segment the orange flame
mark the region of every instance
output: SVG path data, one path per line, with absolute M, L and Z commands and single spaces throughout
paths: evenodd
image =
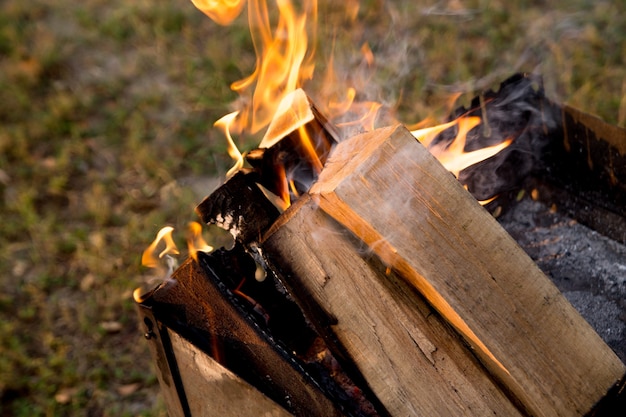
M 173 228 L 169 226 L 165 226 L 159 231 L 155 239 L 143 252 L 141 262 L 145 267 L 156 268 L 159 264 L 159 260 L 165 256 L 171 254 L 177 255 L 179 252 L 173 240 L 172 236 Z M 158 258 L 155 254 L 161 241 L 165 242 L 165 248 L 158 254 Z
M 234 166 L 227 171 L 226 177 L 229 178 L 242 168 L 244 164 L 243 156 L 235 144 L 230 133 L 230 127 L 233 123 L 239 112 L 236 111 L 231 113 L 224 116 L 214 123 L 214 126 L 220 128 L 224 133 L 226 137 L 228 145 L 228 151 L 229 156 L 235 160 Z
M 491 157 L 510 145 L 513 141 L 510 138 L 496 145 L 469 152 L 464 151 L 468 133 L 474 128 L 480 124 L 480 117 L 463 117 L 463 116 L 453 121 L 432 127 L 416 130 L 411 132 L 442 164 L 446 169 L 458 177 L 460 171 L 468 167 Z M 459 131 L 453 141 L 449 144 L 432 144 L 433 139 L 441 132 L 456 125 Z
M 247 130 L 251 133 L 255 133 L 266 127 L 272 119 L 280 103 L 285 96 L 298 88 L 303 80 L 312 78 L 314 68 L 313 61 L 315 50 L 307 47 L 310 40 L 306 29 L 315 28 L 317 19 L 317 0 L 305 0 L 301 6 L 302 12 L 298 13 L 290 0 L 276 0 L 279 15 L 276 26 L 272 27 L 266 2 L 262 0 L 249 0 L 248 5 L 248 16 L 250 29 L 257 56 L 255 69 L 251 75 L 230 85 L 232 89 L 248 99 L 242 101 L 246 104 L 231 127 L 238 132 Z M 199 8 L 212 16 L 194 2 Z
M 134 299 L 136 303 L 142 303 L 144 300 L 143 296 L 143 292 L 142 288 L 137 287 L 133 292 L 133 299 Z
M 214 248 L 207 243 L 204 239 L 202 235 L 202 225 L 197 222 L 190 222 L 188 225 L 188 236 L 187 243 L 189 254 L 193 259 L 197 261 L 197 252 L 203 252 L 207 253 L 213 251 Z
M 232 84 L 231 88 L 240 95 L 240 109 L 221 118 L 214 125 L 224 130 L 228 143 L 228 153 L 236 162 L 227 175 L 231 175 L 243 166 L 243 159 L 231 136 L 232 132 L 253 134 L 267 128 L 259 148 L 270 148 L 291 132 L 298 132 L 301 147 L 317 172 L 321 171 L 322 163 L 316 155 L 314 147 L 305 127 L 311 120 L 308 98 L 301 88 L 303 83 L 313 77 L 316 38 L 317 10 L 317 0 L 302 0 L 297 8 L 292 0 L 275 0 L 277 19 L 271 20 L 267 0 L 249 0 L 247 9 L 250 31 L 256 54 L 255 70 L 249 76 Z M 364 74 L 347 74 L 340 83 L 334 69 L 334 60 L 331 52 L 320 94 L 325 100 L 320 104 L 324 114 L 351 134 L 374 129 L 382 103 L 357 99 L 360 89 L 370 81 Z M 511 139 L 483 149 L 469 152 L 464 151 L 468 133 L 480 123 L 480 117 L 461 117 L 454 121 L 412 131 L 413 135 L 450 171 L 457 176 L 463 169 L 492 156 L 511 144 Z M 219 24 L 228 24 L 238 16 L 244 5 L 243 0 L 191 0 L 197 7 Z M 297 191 L 289 172 L 283 167 L 276 167 L 279 182 L 283 184 L 274 190 L 288 207 L 290 203 L 290 190 L 297 197 Z M 374 54 L 368 43 L 363 43 L 360 50 L 363 59 L 358 68 L 368 71 L 377 64 Z M 459 132 L 453 142 L 432 144 L 434 140 L 442 131 L 455 126 Z M 349 17 L 355 20 L 360 6 L 358 1 L 350 0 L 345 8 Z M 451 106 L 459 96 L 453 95 Z
M 245 0 L 191 0 L 194 5 L 218 24 L 223 25 L 229 25 L 240 13 L 245 3 Z

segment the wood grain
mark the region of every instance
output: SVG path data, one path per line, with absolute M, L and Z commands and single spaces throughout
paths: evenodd
M 561 416 L 584 415 L 625 372 L 624 365 L 515 242 L 455 179 L 401 126 L 394 126 L 355 137 L 338 145 L 317 182 L 310 191 L 312 198 L 308 204 L 319 207 L 362 241 L 390 268 L 394 270 L 423 295 L 434 308 L 461 334 L 491 373 L 507 389 L 526 412 L 539 416 Z M 300 235 L 324 230 L 305 227 L 302 232 L 286 226 L 303 215 L 285 213 L 287 221 L 274 227 L 268 239 L 283 256 L 293 250 L 291 267 L 297 270 L 302 267 L 299 263 L 317 265 L 318 272 L 309 278 L 301 278 L 314 294 L 325 294 L 327 301 L 338 297 L 341 301 L 322 305 L 341 322 L 368 312 L 357 322 L 343 323 L 345 333 L 360 332 L 359 326 L 365 326 L 372 340 L 366 340 L 364 335 L 346 336 L 346 345 L 355 340 L 363 345 L 353 352 L 363 361 L 378 361 L 376 357 L 394 352 L 391 346 L 404 345 L 393 338 L 401 333 L 396 331 L 384 345 L 377 332 L 389 325 L 388 321 L 372 321 L 370 310 L 385 310 L 394 296 L 387 294 L 385 302 L 377 303 L 381 292 L 363 294 L 366 285 L 355 280 L 348 289 L 330 290 L 337 281 L 355 279 L 367 270 L 344 252 L 330 264 L 319 256 L 313 261 L 300 261 L 304 253 L 318 251 L 323 244 Z M 409 390 L 406 380 L 397 379 L 381 385 L 398 392 L 391 396 L 413 401 L 418 394 Z M 399 363 L 392 361 L 386 366 L 374 365 L 370 378 L 388 378 L 389 373 L 398 372 Z M 353 297 L 368 305 L 353 313 L 341 310 Z M 422 372 L 427 363 L 413 362 L 414 355 L 405 358 L 413 372 Z M 366 351 L 371 342 L 385 347 L 375 352 Z M 401 326 L 411 325 L 413 318 L 401 317 Z M 306 219 L 301 219 L 299 227 L 306 225 Z M 391 317 L 397 317 L 397 311 L 392 310 Z M 432 341 L 438 352 L 440 346 Z M 303 204 L 293 210 L 302 210 Z

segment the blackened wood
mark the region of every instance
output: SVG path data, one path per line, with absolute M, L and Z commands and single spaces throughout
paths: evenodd
M 488 90 L 473 98 L 468 106 L 457 108 L 449 117 L 449 121 L 461 117 L 479 117 L 481 122 L 467 134 L 465 151 L 472 151 L 498 144 L 508 139 L 513 139 L 513 143 L 499 153 L 460 172 L 459 179 L 478 200 L 485 200 L 508 191 L 520 188 L 529 174 L 540 168 L 541 155 L 549 144 L 559 123 L 560 117 L 560 108 L 555 107 L 545 96 L 541 78 L 530 74 L 516 74 L 501 83 L 497 90 Z M 433 140 L 431 146 L 441 145 L 452 141 L 456 135 L 456 126 L 444 131 Z
M 258 173 L 246 171 L 239 171 L 215 191 L 204 199 L 196 208 L 196 212 L 205 224 L 214 224 L 230 232 L 240 242 L 252 242 L 258 239 L 264 230 L 268 228 L 279 215 L 279 211 L 265 196 L 257 184 L 260 180 Z
M 246 159 L 259 175 L 261 179 L 260 183 L 276 195 L 284 199 L 294 200 L 300 195 L 308 190 L 311 185 L 317 178 L 330 152 L 339 140 L 339 134 L 337 130 L 317 109 L 315 105 L 302 89 L 298 89 L 285 98 L 268 128 L 265 136 L 258 148 L 246 154 Z
M 331 353 L 320 343 L 321 339 L 308 326 L 303 315 L 284 294 L 277 296 L 281 290 L 268 276 L 262 283 L 254 280 L 255 262 L 237 244 L 232 251 L 219 250 L 209 254 L 198 253 L 198 262 L 189 259 L 175 272 L 171 279 L 152 292 L 142 304 L 150 307 L 156 318 L 225 367 L 249 383 L 290 412 L 302 416 L 346 415 L 351 416 L 372 416 L 378 414 L 340 367 L 336 366 Z
M 489 90 L 473 98 L 468 106 L 456 109 L 448 119 L 471 116 L 481 117 L 481 123 L 469 132 L 465 150 L 470 151 L 497 143 L 512 137 L 514 142 L 495 156 L 461 171 L 459 179 L 478 200 L 486 200 L 496 195 L 500 196 L 499 201 L 487 207 L 492 211 L 496 206 L 505 209 L 510 205 L 506 200 L 523 189 L 541 188 L 538 198 L 565 214 L 609 237 L 622 243 L 626 243 L 626 161 L 626 130 L 607 123 L 596 117 L 566 105 L 559 104 L 546 97 L 540 75 L 516 74 L 502 82 L 497 90 Z M 439 134 L 432 144 L 451 142 L 456 133 L 453 127 Z
M 242 313 L 235 306 L 239 301 L 233 296 L 224 296 L 224 289 L 220 289 L 215 282 L 207 277 L 205 270 L 190 258 L 176 271 L 170 282 L 153 293 L 152 297 L 144 302 L 152 307 L 156 318 L 171 328 L 259 390 L 290 412 L 299 415 L 341 415 L 334 405 L 325 397 L 299 364 L 293 361 L 287 353 L 270 344 L 253 324 L 249 317 L 242 317 Z
M 532 174 L 540 181 L 548 183 L 556 189 L 551 192 L 539 192 L 538 197 L 549 205 L 553 205 L 560 211 L 578 220 L 582 223 L 622 243 L 626 243 L 626 130 L 606 123 L 596 117 L 567 106 L 563 106 L 560 128 L 554 131 L 554 139 L 542 156 L 542 170 Z

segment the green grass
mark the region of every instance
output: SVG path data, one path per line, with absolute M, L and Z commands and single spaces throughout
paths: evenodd
M 250 73 L 255 59 L 242 15 L 230 29 L 217 26 L 185 0 L 140 1 L 13 1 L 0 2 L 0 300 L 0 414 L 20 416 L 108 416 L 165 415 L 147 346 L 139 330 L 131 294 L 149 275 L 139 267 L 139 255 L 161 226 L 168 224 L 182 230 L 187 222 L 196 219 L 192 209 L 209 190 L 210 178 L 223 175 L 230 165 L 221 135 L 210 126 L 228 111 L 235 97 L 228 84 Z M 543 73 L 548 94 L 623 127 L 626 121 L 626 7 L 620 2 L 575 0 L 550 2 L 477 0 L 472 2 L 449 2 L 448 13 L 441 13 L 446 2 L 363 1 L 356 22 L 347 21 L 336 3 L 320 4 L 320 13 L 328 23 L 320 28 L 317 77 L 306 89 L 315 98 L 320 88 L 322 71 L 329 55 L 331 33 L 336 32 L 337 61 L 347 67 L 360 60 L 358 50 L 367 41 L 377 57 L 375 73 L 361 84 L 369 87 L 368 94 L 396 108 L 400 119 L 410 124 L 430 115 L 444 115 L 449 94 L 458 90 L 470 96 L 477 90 L 493 87 L 517 70 Z M 120 331 L 106 331 L 105 322 L 119 322 Z M 138 383 L 137 390 L 129 393 L 119 389 Z

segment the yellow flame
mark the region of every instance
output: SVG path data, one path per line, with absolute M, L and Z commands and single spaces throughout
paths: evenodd
M 299 137 L 301 141 L 302 146 L 305 151 L 307 157 L 311 163 L 314 169 L 318 175 L 322 170 L 323 166 L 318 156 L 316 151 L 312 140 L 304 125 L 298 128 Z
M 442 164 L 448 170 L 458 177 L 460 171 L 468 167 L 491 157 L 510 145 L 513 139 L 508 139 L 496 145 L 469 152 L 464 151 L 468 133 L 474 128 L 480 124 L 480 118 L 472 116 L 468 117 L 463 116 L 453 121 L 428 128 L 417 130 L 411 132 Z M 456 125 L 458 129 L 457 135 L 451 143 L 432 144 L 433 139 L 440 133 L 449 128 Z
M 194 5 L 200 10 L 217 23 L 221 25 L 229 25 L 240 13 L 245 4 L 245 0 L 191 0 Z
M 281 181 L 279 193 L 278 197 L 284 202 L 286 208 L 291 205 L 291 201 L 289 191 L 289 181 L 286 174 L 284 165 L 280 165 L 276 167 L 276 173 L 277 179 Z
M 203 252 L 207 253 L 213 251 L 214 248 L 207 243 L 204 239 L 202 235 L 202 225 L 197 222 L 189 222 L 188 225 L 188 237 L 187 242 L 189 254 L 193 259 L 197 261 L 197 252 Z
M 281 100 L 300 86 L 302 81 L 312 78 L 314 67 L 313 60 L 315 48 L 308 48 L 309 38 L 307 30 L 314 32 L 317 19 L 317 0 L 305 0 L 301 5 L 302 12 L 297 12 L 291 0 L 276 0 L 279 15 L 275 28 L 271 25 L 266 0 L 249 0 L 248 5 L 248 15 L 250 30 L 256 53 L 256 67 L 251 75 L 232 84 L 231 89 L 248 98 L 241 101 L 246 104 L 240 112 L 232 128 L 240 132 L 244 130 L 255 133 L 266 127 L 272 119 Z
M 144 299 L 142 296 L 143 291 L 142 289 L 138 287 L 133 292 L 133 299 L 134 299 L 136 303 L 141 303 L 145 300 Z
M 492 202 L 493 201 L 498 198 L 498 195 L 496 195 L 492 197 L 485 200 L 478 200 L 478 203 L 483 206 L 488 204 Z
M 172 254 L 177 255 L 179 252 L 172 238 L 173 227 L 166 226 L 159 231 L 155 239 L 144 251 L 142 255 L 142 265 L 147 267 L 154 268 L 159 265 L 159 259 L 163 258 L 165 255 Z M 165 248 L 156 257 L 155 255 L 157 248 L 162 240 L 165 244 Z
M 439 134 L 445 130 L 455 125 L 458 121 L 454 121 L 434 126 L 423 128 L 416 130 L 411 131 L 412 135 L 418 139 L 425 147 L 429 147 L 432 142 L 436 137 Z
M 236 146 L 232 137 L 230 133 L 230 128 L 237 116 L 239 112 L 237 111 L 231 113 L 224 116 L 214 123 L 214 126 L 220 128 L 224 133 L 227 139 L 228 148 L 227 151 L 229 155 L 235 162 L 234 166 L 230 168 L 226 175 L 228 179 L 243 167 L 244 161 L 243 157 L 237 146 Z

